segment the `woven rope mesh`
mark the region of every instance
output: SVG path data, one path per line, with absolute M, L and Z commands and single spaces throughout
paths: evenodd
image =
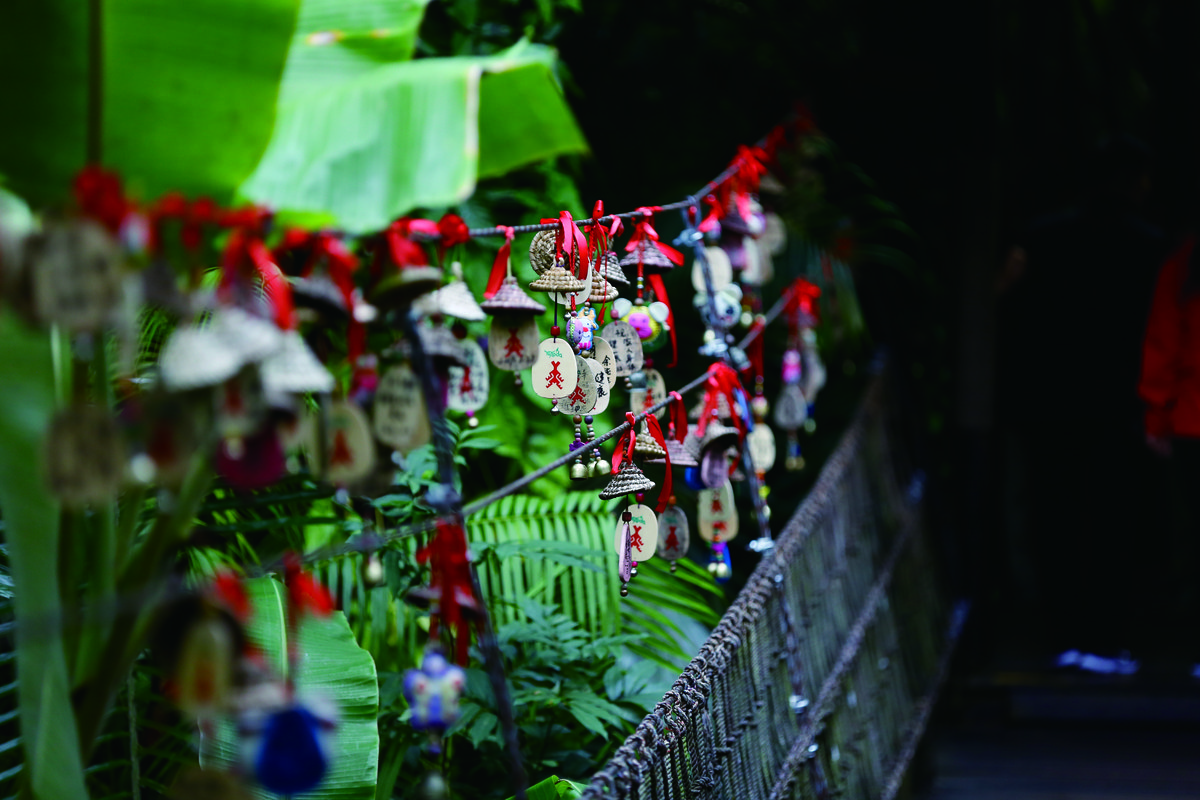
M 820 478 L 707 641 L 668 692 L 588 786 L 583 797 L 688 800 L 714 798 L 890 798 L 895 795 L 945 670 L 946 656 L 957 629 L 939 595 L 922 527 L 919 476 L 909 474 L 889 425 L 884 383 L 877 380 Z

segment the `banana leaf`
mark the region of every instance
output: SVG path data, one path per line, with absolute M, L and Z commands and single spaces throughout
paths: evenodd
M 322 695 L 336 702 L 339 709 L 339 720 L 329 773 L 314 791 L 295 797 L 328 800 L 374 800 L 380 745 L 377 725 L 378 685 L 374 663 L 369 654 L 358 646 L 343 614 L 339 611 L 324 619 L 306 618 L 300 627 L 299 639 L 302 661 L 296 680 L 298 696 Z M 285 618 L 285 587 L 273 578 L 257 578 L 246 582 L 254 613 L 247 631 L 249 638 L 262 649 L 269 664 L 281 675 L 286 675 L 288 634 Z M 228 767 L 239 760 L 238 740 L 232 723 L 220 725 L 213 749 L 206 754 L 205 763 Z M 275 799 L 274 795 L 256 788 L 255 797 Z
M 338 39 L 331 30 L 356 30 L 346 11 L 340 26 L 337 13 L 322 14 L 320 23 L 329 29 L 296 36 L 290 56 L 271 141 L 259 165 L 239 190 L 246 199 L 284 210 L 331 213 L 346 230 L 360 232 L 384 227 L 390 220 L 418 207 L 441 207 L 464 201 L 473 191 L 477 179 L 557 154 L 586 151 L 586 143 L 553 76 L 554 50 L 524 42 L 493 56 L 408 60 L 401 43 L 363 50 L 370 37 L 360 33 Z M 412 2 L 395 11 L 398 31 L 411 14 Z M 332 67 L 326 71 L 316 68 L 319 58 Z M 389 51 L 396 60 L 380 60 Z
M 74 713 L 70 701 L 71 688 L 62 637 L 37 622 L 61 620 L 58 561 L 59 533 L 58 506 L 46 489 L 40 467 L 42 437 L 56 402 L 50 340 L 46 334 L 27 331 L 8 314 L 1 314 L 0 325 L 0 408 L 0 503 L 5 525 L 4 535 L 15 586 L 13 601 L 17 620 L 24 622 L 17 632 L 18 698 L 28 786 L 37 800 L 87 796 Z
M 273 128 L 276 99 L 300 0 L 106 0 L 101 5 L 99 77 L 101 162 L 125 174 L 133 191 L 147 198 L 171 189 L 227 201 L 261 157 Z M 69 0 L 0 3 L 0 70 L 16 79 L 8 81 L 7 102 L 11 111 L 0 131 L 0 171 L 13 189 L 38 203 L 63 201 L 73 174 L 86 163 L 89 121 L 88 90 L 90 77 L 88 3 Z

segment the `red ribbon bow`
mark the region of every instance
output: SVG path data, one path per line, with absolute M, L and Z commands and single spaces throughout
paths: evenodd
M 673 401 L 670 405 L 670 426 L 676 441 L 682 443 L 687 435 L 688 431 L 688 425 L 687 410 L 682 397 L 678 391 L 671 391 L 669 394 Z
M 659 235 L 653 227 L 653 216 L 658 207 L 640 207 L 635 211 L 641 216 L 636 223 L 634 232 L 625 248 L 628 253 L 637 250 L 639 258 L 639 274 L 642 269 L 642 254 L 646 245 L 640 243 L 652 243 L 672 262 L 677 265 L 682 265 L 684 258 L 682 253 L 659 240 Z
M 443 621 L 454 630 L 456 642 L 456 659 L 459 664 L 465 666 L 468 660 L 470 637 L 467 619 L 463 610 L 472 610 L 479 604 L 474 594 L 465 536 L 461 524 L 440 519 L 435 534 L 427 546 L 419 550 L 416 555 L 419 564 L 429 563 L 431 568 L 431 586 L 438 594 L 437 612 L 431 616 L 430 637 L 437 638 L 439 621 Z
M 439 250 L 439 261 L 444 261 L 447 251 L 457 245 L 465 244 L 470 238 L 469 230 L 464 220 L 456 214 L 446 213 L 436 224 L 437 230 L 440 235 Z
M 505 241 L 496 255 L 484 294 L 485 299 L 491 299 L 500 288 L 508 272 L 508 265 L 511 253 L 511 248 L 515 233 L 513 227 L 497 226 L 497 229 L 503 231 L 505 236 Z
M 344 300 L 349 317 L 347 332 L 347 350 L 348 360 L 353 366 L 365 349 L 365 328 L 354 316 L 354 285 L 353 273 L 359 268 L 358 260 L 339 238 L 328 232 L 310 232 L 299 229 L 289 229 L 276 253 L 288 250 L 309 249 L 309 257 L 301 273 L 305 277 L 311 275 L 317 263 L 324 263 L 330 279 L 337 287 Z
M 704 204 L 708 206 L 708 211 L 703 220 L 702 219 L 696 229 L 702 232 L 707 233 L 715 229 L 719 224 L 720 220 L 725 214 L 724 205 L 720 199 L 714 194 L 708 194 L 703 199 Z
M 725 396 L 735 427 L 739 432 L 739 445 L 745 437 L 745 423 L 738 411 L 739 406 L 736 401 L 736 392 L 743 391 L 737 372 L 727 365 L 719 362 L 709 366 L 704 402 L 697 428 L 697 435 L 703 436 L 708 425 L 719 406 L 719 397 Z
M 804 314 L 812 318 L 814 322 L 819 321 L 819 311 L 817 300 L 821 293 L 820 287 L 801 277 L 794 280 L 787 291 L 787 299 L 785 304 L 784 313 L 788 315 L 789 319 L 794 319 L 799 314 Z
M 572 216 L 569 211 L 563 210 L 557 219 L 549 218 L 540 219 L 542 224 L 557 224 L 556 233 L 556 251 L 558 256 L 566 255 L 567 267 L 575 277 L 581 278 L 581 269 L 586 270 L 590 251 L 587 238 L 579 227 L 575 224 Z M 574 251 L 576 259 L 570 258 Z
M 423 247 L 411 238 L 413 234 L 423 234 L 429 236 L 437 236 L 440 232 L 437 224 L 429 220 L 404 217 L 392 222 L 384 233 L 392 261 L 398 268 L 402 269 L 412 266 L 428 266 L 428 257 Z
M 635 419 L 633 412 L 626 412 L 625 417 L 628 427 L 618 440 L 612 459 L 612 469 L 614 474 L 618 471 L 621 463 L 632 458 L 633 449 L 636 442 Z
M 281 329 L 290 330 L 295 326 L 295 316 L 290 285 L 275 262 L 272 254 L 263 241 L 263 231 L 270 213 L 257 207 L 226 213 L 221 222 L 232 222 L 234 226 L 222 256 L 223 275 L 219 291 L 228 292 L 236 276 L 251 269 L 262 280 L 265 293 L 272 303 L 275 313 L 275 322 Z
M 81 170 L 76 176 L 73 182 L 73 193 L 81 213 L 101 224 L 113 234 L 118 233 L 127 215 L 133 211 L 133 203 L 126 198 L 121 179 L 116 172 L 106 170 L 97 165 L 89 165 Z

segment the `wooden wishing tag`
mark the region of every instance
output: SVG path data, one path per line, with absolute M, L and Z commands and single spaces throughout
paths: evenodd
M 759 242 L 753 238 L 748 236 L 743 238 L 744 264 L 740 277 L 741 283 L 746 286 L 761 286 L 770 280 L 773 274 L 773 268 L 768 259 L 764 259 Z
M 630 392 L 630 410 L 637 414 L 641 413 L 666 399 L 667 395 L 665 380 L 660 372 L 654 369 L 644 369 L 643 373 L 646 383 L 646 389 L 635 389 Z M 665 417 L 667 410 L 664 406 L 655 412 L 655 416 L 661 420 Z
M 642 504 L 635 504 L 624 509 L 632 515 L 629 524 L 629 541 L 633 561 L 640 562 L 648 560 L 655 555 L 658 541 L 658 519 L 652 507 Z M 620 521 L 615 532 L 615 542 L 616 552 L 620 555 L 623 544 L 622 535 L 625 523 Z
M 593 356 L 607 375 L 607 383 L 610 390 L 615 384 L 615 380 L 617 376 L 615 355 L 611 343 L 597 335 L 593 339 Z
M 777 426 L 784 430 L 797 430 L 803 425 L 807 418 L 807 402 L 799 384 L 790 383 L 784 385 L 781 393 L 774 406 L 774 419 Z
M 644 357 L 641 339 L 638 334 L 629 323 L 622 320 L 616 320 L 607 325 L 600 331 L 600 335 L 612 348 L 614 355 L 614 370 L 617 377 L 628 376 L 641 369 L 644 363 Z
M 591 358 L 584 360 L 591 371 L 595 387 L 596 397 L 595 404 L 589 413 L 596 415 L 606 411 L 611 399 L 612 390 L 609 375 L 603 368 L 598 360 Z
M 746 440 L 753 468 L 757 473 L 762 474 L 771 470 L 775 463 L 777 450 L 775 436 L 771 428 L 764 423 L 757 423 L 747 435 Z
M 413 450 L 431 441 L 432 433 L 420 381 L 407 363 L 400 363 L 388 369 L 381 378 L 375 395 L 373 411 L 374 433 L 379 440 L 406 455 Z
M 487 360 L 481 347 L 473 339 L 467 338 L 461 342 L 463 366 L 452 365 L 448 369 L 448 377 L 449 387 L 447 404 L 449 409 L 462 412 L 477 412 L 486 405 L 489 393 L 489 376 Z
M 57 324 L 69 331 L 94 331 L 103 327 L 120 303 L 122 294 L 121 256 L 118 243 L 98 224 L 87 220 L 75 220 L 67 222 L 48 222 L 41 233 L 31 241 L 29 251 L 36 313 L 43 322 Z
M 593 372 L 588 359 L 578 356 L 574 356 L 576 365 L 576 385 L 573 391 L 559 402 L 558 408 L 562 413 L 575 415 L 592 414 L 597 401 L 597 386 Z
M 539 334 L 535 316 L 527 314 L 516 315 L 506 314 L 497 314 L 492 322 L 488 338 L 488 354 L 492 364 L 502 370 L 516 372 L 532 367 L 537 362 Z
M 764 216 L 764 228 L 758 240 L 766 253 L 775 256 L 781 255 L 787 245 L 787 231 L 786 226 L 781 217 L 773 212 L 767 212 Z
M 703 489 L 698 494 L 698 525 L 700 536 L 707 542 L 727 542 L 733 540 L 738 535 L 739 521 L 731 482 L 727 480 L 721 486 L 711 489 Z
M 80 405 L 63 409 L 54 416 L 46 433 L 43 458 L 48 489 L 65 505 L 73 507 L 109 501 L 118 494 L 126 469 L 125 446 L 115 420 L 108 412 L 98 407 Z
M 323 476 L 331 483 L 342 484 L 356 481 L 367 476 L 375 465 L 375 443 L 371 436 L 371 427 L 365 414 L 354 404 L 341 400 L 334 400 L 328 406 L 324 456 L 327 465 Z
M 674 505 L 669 505 L 658 517 L 658 530 L 657 555 L 661 558 L 674 561 L 685 557 L 690 544 L 690 536 L 689 523 L 683 510 Z
M 531 381 L 533 390 L 538 396 L 546 398 L 562 398 L 568 396 L 575 390 L 577 382 L 577 372 L 576 357 L 572 347 L 565 339 L 553 337 L 541 341 L 538 346 L 538 358 L 532 369 Z
M 712 291 L 719 291 L 733 282 L 733 271 L 731 261 L 725 250 L 719 247 L 713 246 L 704 249 L 709 266 L 712 284 Z M 693 263 L 691 278 L 694 289 L 702 294 L 708 291 L 704 281 L 703 269 L 698 258 Z
M 216 428 L 221 437 L 241 437 L 253 435 L 261 428 L 267 412 L 267 402 L 259 369 L 255 365 L 243 368 L 235 375 L 218 386 L 214 395 Z

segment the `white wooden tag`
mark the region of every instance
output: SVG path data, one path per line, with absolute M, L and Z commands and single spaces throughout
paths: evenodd
M 596 402 L 590 412 L 584 413 L 598 414 L 603 413 L 607 408 L 611 399 L 612 389 L 608 373 L 604 370 L 599 361 L 593 358 L 585 360 L 592 372 L 596 393 Z
M 739 519 L 734 500 L 732 484 L 728 480 L 717 488 L 701 490 L 698 494 L 698 526 L 700 535 L 705 541 L 712 542 L 716 541 L 727 542 L 733 540 L 738 535 Z
M 33 242 L 32 278 L 36 313 L 43 322 L 57 324 L 70 331 L 91 331 L 103 327 L 119 304 L 122 296 L 121 263 L 120 250 L 115 240 L 98 224 L 90 221 L 75 221 L 63 223 L 49 223 Z
M 44 451 L 45 476 L 51 493 L 69 507 L 109 501 L 118 494 L 126 469 L 125 446 L 115 421 L 107 411 L 95 406 L 75 406 L 61 410 L 55 415 L 46 433 Z
M 355 405 L 341 400 L 330 403 L 327 415 L 325 454 L 327 464 L 325 478 L 335 484 L 351 482 L 367 476 L 375 464 L 375 445 L 366 415 Z
M 475 340 L 468 337 L 462 341 L 462 359 L 465 366 L 452 365 L 448 369 L 448 392 L 447 405 L 449 409 L 462 412 L 474 412 L 483 408 L 487 402 L 489 391 L 489 376 L 487 360 L 481 348 Z
M 553 337 L 541 341 L 538 346 L 538 358 L 532 368 L 531 384 L 534 392 L 540 397 L 551 398 L 560 398 L 568 396 L 574 391 L 577 381 L 577 370 L 575 353 L 566 339 Z
M 375 436 L 382 442 L 405 454 L 430 441 L 432 434 L 421 385 L 419 380 L 408 364 L 402 363 L 389 368 L 380 379 L 374 400 L 373 416 Z
M 807 403 L 800 385 L 795 383 L 784 385 L 782 392 L 776 402 L 774 410 L 774 419 L 777 426 L 784 430 L 797 430 L 802 426 L 807 418 Z
M 683 510 L 677 506 L 671 504 L 658 516 L 658 524 L 659 532 L 657 550 L 657 555 L 662 558 L 670 560 L 678 560 L 685 557 L 690 543 L 689 523 Z
M 500 314 L 493 319 L 488 338 L 488 354 L 493 365 L 502 370 L 518 372 L 531 367 L 537 362 L 539 334 L 535 317 L 527 314 L 520 315 Z
M 715 293 L 733 282 L 733 271 L 729 256 L 722 248 L 714 246 L 705 248 L 705 252 L 709 265 L 712 283 L 712 289 Z M 693 262 L 691 278 L 694 289 L 698 292 L 703 293 L 707 291 L 704 280 L 702 267 L 698 259 Z
M 637 333 L 629 323 L 621 320 L 616 320 L 605 326 L 601 331 L 601 337 L 611 345 L 614 355 L 614 367 L 616 376 L 621 377 L 630 375 L 641 369 L 644 363 L 644 357 L 641 340 Z
M 667 396 L 665 380 L 660 372 L 654 369 L 645 369 L 643 373 L 646 380 L 646 388 L 630 391 L 630 409 L 634 414 L 639 414 L 656 404 L 665 400 Z M 667 412 L 667 407 L 662 407 L 655 412 L 655 416 L 660 420 L 664 418 Z
M 559 402 L 559 409 L 563 414 L 580 415 L 592 413 L 597 400 L 596 383 L 589 360 L 576 355 L 574 357 L 576 365 L 576 385 L 573 391 Z
M 648 560 L 656 554 L 658 539 L 658 519 L 653 508 L 644 504 L 635 504 L 624 509 L 632 514 L 629 524 L 629 537 L 633 561 L 640 562 Z M 616 550 L 619 556 L 623 545 L 622 538 L 623 528 L 625 524 L 622 520 L 618 525 L 616 531 L 615 544 Z
M 608 385 L 610 389 L 615 385 L 615 380 L 617 376 L 615 355 L 611 344 L 599 335 L 594 335 L 593 340 L 593 357 L 602 367 L 608 377 Z
M 770 427 L 764 423 L 757 423 L 747 435 L 747 443 L 752 464 L 755 471 L 761 474 L 770 471 L 775 464 L 777 451 L 775 435 Z

